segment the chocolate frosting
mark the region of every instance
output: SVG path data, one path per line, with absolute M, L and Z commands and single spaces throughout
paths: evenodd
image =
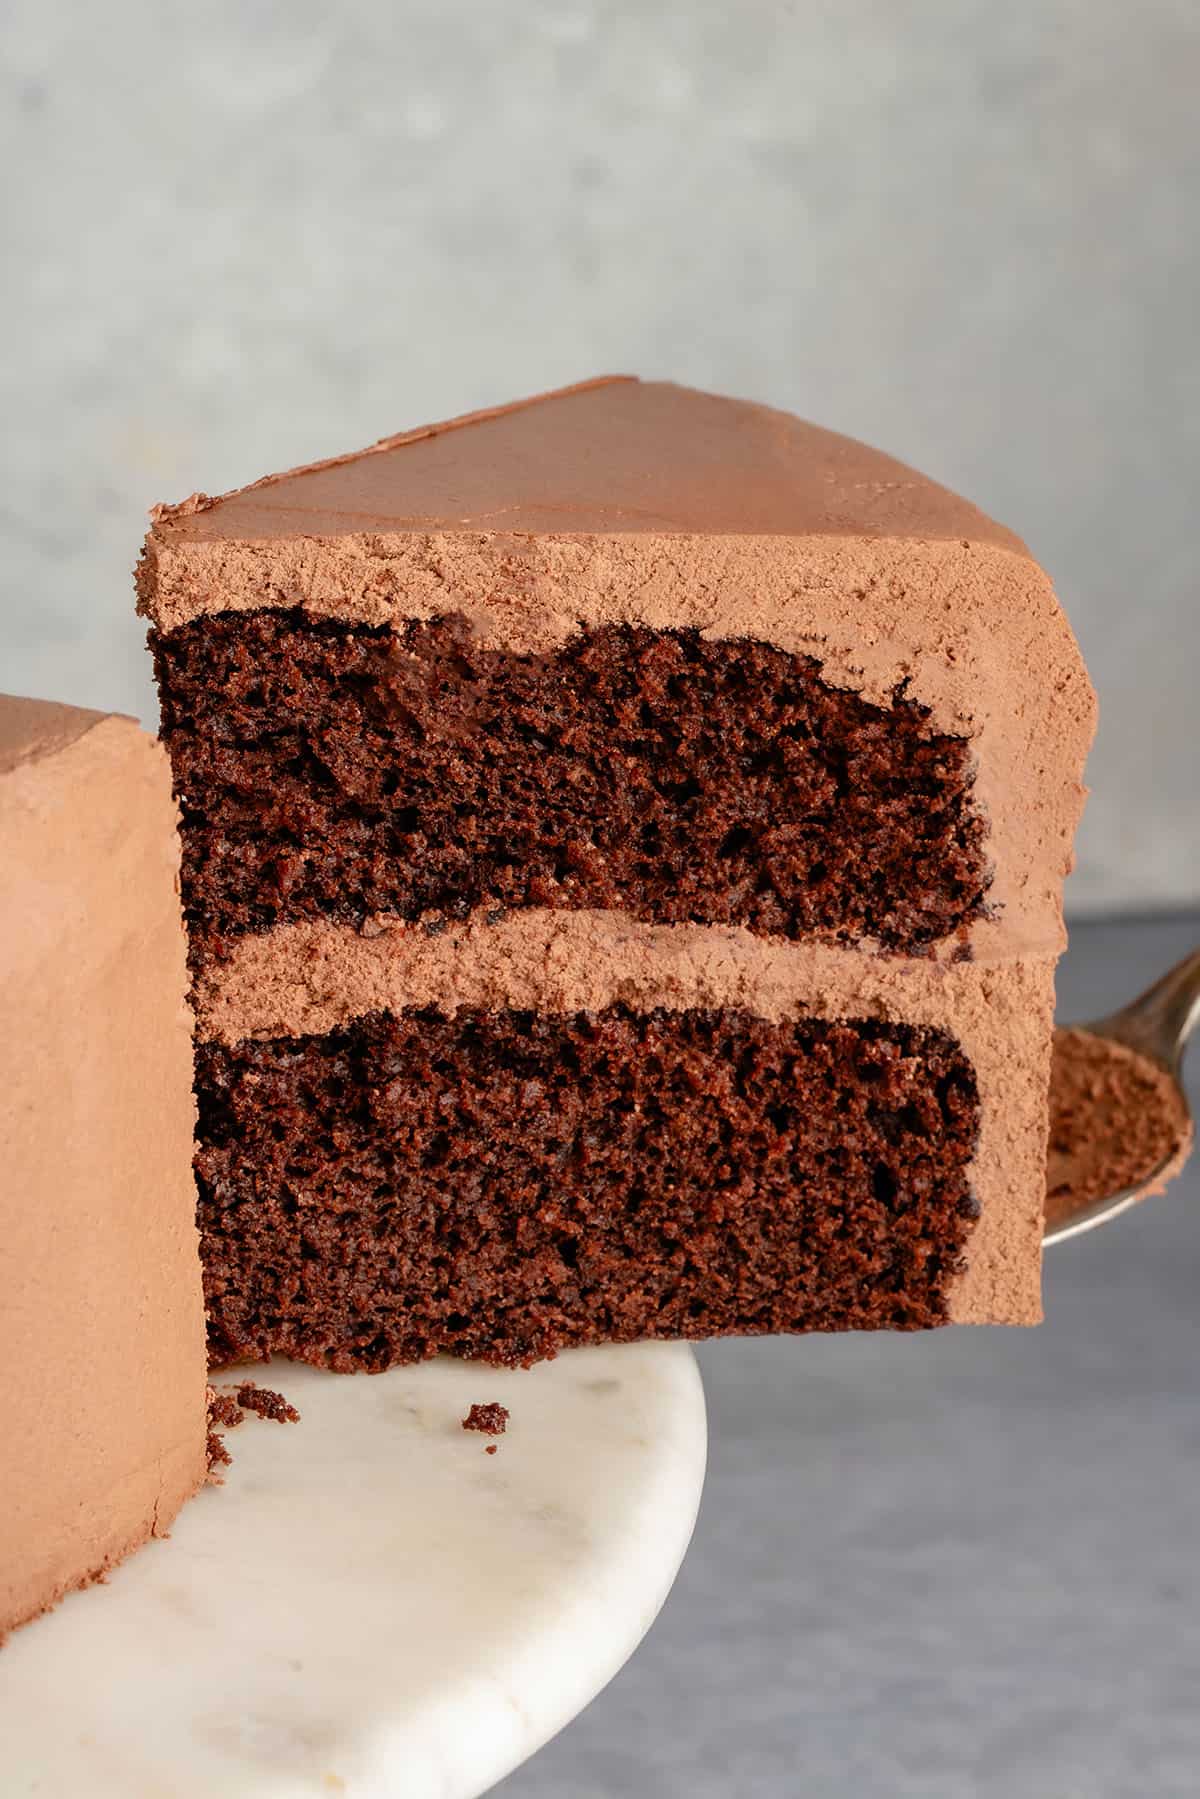
M 0 1510 L 0 1633 L 44 1609 L 154 1534 L 162 1534 L 205 1471 L 205 1348 L 191 1153 L 193 1111 L 184 950 L 177 892 L 178 849 L 166 756 L 130 719 L 0 697 L 0 1131 L 5 1163 L 0 1193 L 0 1253 L 5 1275 L 0 1315 L 0 1381 L 5 1425 Z
M 1021 552 L 1021 541 L 967 502 L 881 452 L 772 408 L 633 377 L 602 377 L 554 392 L 397 434 L 356 453 L 278 474 L 218 499 L 195 494 L 180 505 L 155 507 L 153 539 L 159 542 L 268 540 L 294 533 L 331 537 L 362 532 L 493 531 L 544 535 L 626 533 L 887 537 L 987 541 Z
M 0 775 L 6 774 L 23 763 L 34 762 L 57 754 L 111 715 L 61 704 L 13 696 L 0 695 Z

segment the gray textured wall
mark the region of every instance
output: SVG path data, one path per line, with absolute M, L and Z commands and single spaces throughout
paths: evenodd
M 437 0 L 261 1 L 6 0 L 3 15 L 5 421 L 0 686 L 154 714 L 127 578 L 149 501 L 228 485 L 420 421 L 604 369 L 633 369 L 765 399 L 879 443 L 965 491 L 1024 534 L 1056 577 L 1100 688 L 1104 714 L 1072 903 L 1080 911 L 1179 902 L 1200 894 L 1200 754 L 1192 704 L 1200 663 L 1195 488 L 1199 442 L 1200 7 L 1195 0 L 795 0 Z

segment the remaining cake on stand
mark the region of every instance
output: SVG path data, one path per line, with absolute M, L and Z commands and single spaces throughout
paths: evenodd
M 200 1214 L 212 1351 L 217 1360 L 279 1351 L 337 1369 L 377 1368 L 441 1351 L 522 1362 L 573 1344 L 644 1337 L 1037 1319 L 1054 960 L 1095 701 L 1049 582 L 1017 539 L 969 505 L 887 457 L 777 412 L 664 385 L 615 379 L 398 437 L 360 454 L 157 512 L 139 571 L 183 823 L 183 886 L 196 1004 Z
M 206 1475 L 206 1366 L 194 1189 L 189 1170 L 194 1115 L 184 942 L 177 889 L 178 849 L 168 767 L 161 747 L 128 718 L 0 696 L 0 1279 L 0 1411 L 5 1464 L 0 1482 L 0 1634 L 36 1616 L 168 1526 Z

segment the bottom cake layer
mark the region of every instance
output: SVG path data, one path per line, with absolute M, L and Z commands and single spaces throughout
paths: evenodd
M 597 1013 L 560 1016 L 518 1010 L 377 1013 L 327 1035 L 197 1046 L 200 1217 L 213 1362 L 282 1353 L 340 1370 L 377 1369 L 443 1352 L 523 1364 L 571 1345 L 652 1337 L 933 1326 L 947 1321 L 947 1293 L 979 1209 L 968 1178 L 980 1120 L 973 1068 L 954 1039 L 937 1030 L 868 1020 L 772 1022 L 733 1008 L 635 1012 L 616 1004 Z

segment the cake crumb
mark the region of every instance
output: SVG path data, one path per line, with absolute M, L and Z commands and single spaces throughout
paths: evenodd
M 224 1441 L 224 1433 L 241 1425 L 247 1411 L 278 1422 L 299 1422 L 300 1413 L 279 1392 L 244 1381 L 233 1393 L 209 1387 L 207 1391 L 207 1418 L 208 1426 L 206 1442 L 207 1482 L 211 1485 L 223 1485 L 223 1478 L 217 1470 L 232 1465 L 233 1459 Z
M 260 1387 L 251 1383 L 243 1383 L 236 1391 L 237 1403 L 246 1410 L 251 1411 L 260 1417 L 279 1422 L 298 1422 L 300 1418 L 298 1410 L 277 1391 Z
M 206 1456 L 208 1473 L 211 1484 L 222 1484 L 220 1477 L 214 1472 L 218 1467 L 231 1465 L 232 1458 L 220 1433 L 209 1429 L 206 1440 Z
M 209 1459 L 209 1474 L 216 1468 L 227 1468 L 234 1458 L 225 1447 L 225 1439 L 218 1430 L 210 1430 L 205 1447 L 205 1453 Z
M 230 1395 L 220 1393 L 210 1385 L 206 1391 L 207 1419 L 206 1452 L 206 1483 L 215 1486 L 223 1485 L 223 1478 L 217 1470 L 232 1464 L 232 1457 L 224 1442 L 222 1431 L 234 1428 L 241 1422 L 244 1415 Z
M 507 1408 L 498 1403 L 471 1404 L 467 1417 L 462 1420 L 462 1429 L 469 1431 L 477 1431 L 492 1435 L 499 1435 L 505 1432 L 510 1413 Z
M 218 1425 L 225 1429 L 232 1429 L 241 1423 L 244 1415 L 232 1394 L 218 1392 L 214 1389 L 209 1389 L 208 1411 L 210 1426 Z
M 492 1455 L 497 1454 L 498 1445 L 494 1444 L 490 1444 L 485 1447 L 485 1453 Z

